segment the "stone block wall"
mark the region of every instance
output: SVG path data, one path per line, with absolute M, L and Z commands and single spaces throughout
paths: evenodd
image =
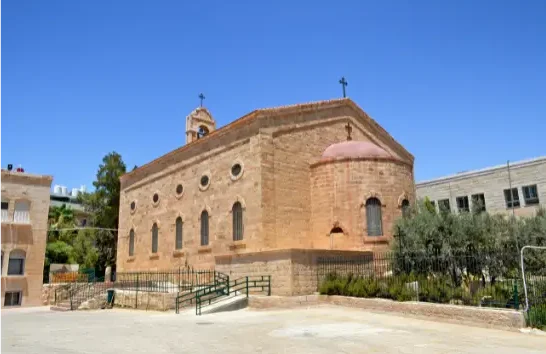
M 205 154 L 179 164 L 178 169 L 171 172 L 166 171 L 140 185 L 134 185 L 122 192 L 120 206 L 120 231 L 118 244 L 117 271 L 139 271 L 172 269 L 186 264 L 202 268 L 214 268 L 214 254 L 233 253 L 243 252 L 247 249 L 258 248 L 262 242 L 261 221 L 260 165 L 255 156 L 259 151 L 258 137 L 249 139 L 222 146 Z M 232 228 L 232 207 L 235 202 L 241 202 L 243 209 L 244 241 L 233 241 Z M 201 246 L 200 230 L 201 226 L 201 214 L 205 209 L 209 214 L 209 245 Z M 183 248 L 177 251 L 175 247 L 175 223 L 179 216 L 183 220 Z M 152 237 L 151 230 L 154 223 L 158 224 L 158 253 L 152 253 Z M 236 161 L 243 166 L 242 176 L 235 180 L 231 177 L 231 167 Z M 129 256 L 129 233 L 132 228 L 135 233 L 134 256 Z M 200 188 L 200 177 L 206 174 L 211 182 L 206 189 Z M 175 194 L 178 183 L 184 188 L 182 195 Z M 155 204 L 152 198 L 156 192 L 160 198 Z M 130 206 L 133 201 L 136 206 L 132 212 Z
M 42 295 L 43 274 L 47 233 L 47 221 L 50 202 L 50 189 L 52 180 L 51 176 L 34 175 L 25 173 L 9 172 L 2 169 L 2 202 L 8 202 L 7 220 L 3 220 L 1 225 L 2 271 L 1 284 L 2 304 L 4 308 L 5 292 L 22 292 L 21 306 L 39 306 L 43 304 Z M 7 275 L 10 252 L 24 253 L 24 275 Z M 29 203 L 29 224 L 14 220 L 16 201 L 25 201 Z
M 411 202 L 415 201 L 415 190 L 412 166 L 397 160 L 363 159 L 346 159 L 320 162 L 312 167 L 311 185 L 312 189 L 312 197 L 311 232 L 309 236 L 314 248 L 351 249 L 364 249 L 371 250 L 380 244 L 386 245 L 392 239 L 394 223 L 402 214 L 401 203 L 404 198 Z M 368 236 L 367 231 L 366 210 L 365 203 L 369 197 L 375 197 L 379 199 L 382 205 L 381 211 L 383 236 Z M 330 231 L 336 226 L 343 230 L 343 234 L 330 236 Z
M 305 249 L 286 249 L 261 252 L 249 253 L 238 255 L 216 256 L 216 270 L 229 275 L 231 280 L 246 276 L 271 275 L 271 294 L 283 296 L 303 295 L 312 294 L 316 292 L 318 288 L 317 269 L 317 258 L 327 256 L 346 256 L 369 255 L 369 252 L 351 251 L 340 251 Z
M 144 310 L 166 311 L 175 309 L 175 306 L 177 293 L 142 292 L 115 289 L 114 305 L 115 307 L 130 308 Z

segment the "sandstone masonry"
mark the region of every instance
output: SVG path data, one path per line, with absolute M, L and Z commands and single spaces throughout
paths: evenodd
M 302 250 L 370 251 L 387 247 L 392 237 L 392 224 L 401 214 L 401 201 L 415 199 L 413 157 L 370 117 L 348 98 L 254 111 L 218 130 L 207 109 L 198 108 L 189 115 L 185 124 L 192 129 L 187 134 L 188 144 L 161 157 L 121 177 L 120 218 L 117 261 L 117 271 L 158 270 L 188 265 L 200 268 L 224 267 L 240 268 L 248 260 L 237 256 L 251 254 L 255 264 L 266 263 L 279 269 L 295 263 L 291 252 L 280 251 L 293 249 Z M 352 127 L 350 139 L 384 150 L 389 158 L 364 155 L 325 159 L 322 154 L 329 146 L 347 141 L 347 124 Z M 365 203 L 371 197 L 381 200 L 382 236 L 368 236 Z M 235 219 L 233 209 L 235 202 L 242 206 L 243 240 L 235 240 Z M 208 243 L 201 244 L 204 212 L 208 213 Z M 182 247 L 177 247 L 176 218 L 182 219 Z M 283 293 L 298 293 L 289 284 Z M 157 227 L 157 251 L 154 244 L 155 227 Z M 270 251 L 278 251 L 274 260 L 270 259 Z M 202 131 L 209 132 L 202 137 L 196 134 Z M 287 281 L 295 284 L 295 277 Z
M 44 176 L 1 170 L 2 186 L 2 221 L 1 225 L 2 243 L 2 306 L 37 306 L 42 305 L 42 290 L 45 250 L 47 238 L 47 221 L 50 199 L 51 176 Z

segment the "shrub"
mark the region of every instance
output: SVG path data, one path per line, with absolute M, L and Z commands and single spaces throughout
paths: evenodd
M 535 306 L 534 306 L 530 308 L 527 314 L 527 322 L 529 326 L 538 328 L 544 330 L 546 330 L 546 304 Z

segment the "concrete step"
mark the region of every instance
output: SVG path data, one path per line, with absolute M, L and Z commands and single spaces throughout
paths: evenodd
M 70 311 L 70 307 L 59 306 L 53 305 L 55 306 L 50 306 L 50 310 L 53 311 L 62 311 L 60 312 Z

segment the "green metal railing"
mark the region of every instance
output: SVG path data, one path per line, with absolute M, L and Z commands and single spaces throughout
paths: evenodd
M 214 283 L 204 287 L 190 291 L 177 297 L 175 308 L 177 313 L 187 304 L 191 305 L 195 304 L 195 311 L 196 315 L 201 315 L 203 308 L 227 299 L 233 294 L 242 293 L 248 296 L 252 289 L 258 292 L 265 292 L 269 297 L 271 294 L 271 276 L 256 276 L 239 278 L 231 281 L 228 275 L 217 272 L 215 274 Z
M 180 308 L 189 303 L 190 305 L 194 303 L 197 297 L 201 295 L 208 295 L 213 292 L 220 291 L 225 292 L 229 295 L 229 276 L 220 272 L 213 271 L 213 278 L 207 283 L 197 283 L 189 289 L 184 289 L 188 292 L 177 296 L 175 303 L 175 309 L 176 313 L 179 313 Z
M 265 292 L 269 297 L 271 294 L 271 276 L 257 276 L 240 278 L 227 283 L 224 289 L 218 289 L 196 294 L 196 315 L 202 315 L 202 309 L 213 304 L 229 299 L 231 294 L 243 293 L 248 298 L 251 289 L 260 289 L 256 292 Z

